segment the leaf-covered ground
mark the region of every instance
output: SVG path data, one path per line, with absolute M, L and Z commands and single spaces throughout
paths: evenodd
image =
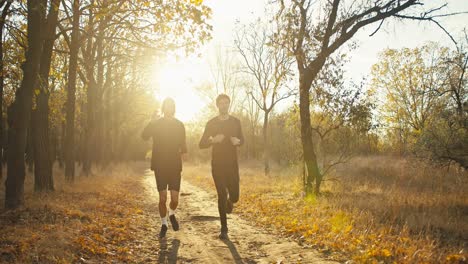
M 323 259 L 327 256 L 319 254 L 308 246 L 298 244 L 294 237 L 288 238 L 276 235 L 273 229 L 257 226 L 250 220 L 243 219 L 236 214 L 229 215 L 230 241 L 222 241 L 218 239 L 219 223 L 217 208 L 217 199 L 213 189 L 198 187 L 184 180 L 182 186 L 180 206 L 177 213 L 181 227 L 181 231 L 175 232 L 170 229 L 166 238 L 161 240 L 157 237 L 160 226 L 160 219 L 157 210 L 157 195 L 154 176 L 145 163 L 126 165 L 116 165 L 106 169 L 95 171 L 93 176 L 85 177 L 78 177 L 75 183 L 70 185 L 62 181 L 63 176 L 56 170 L 56 191 L 48 194 L 37 194 L 32 191 L 32 177 L 28 176 L 26 182 L 25 207 L 14 211 L 2 211 L 0 215 L 0 263 L 7 263 L 334 263 Z M 184 173 L 184 178 L 193 178 L 195 174 L 211 180 L 209 173 L 192 166 L 187 166 Z M 259 212 L 253 209 L 251 213 L 260 217 Z
M 103 170 L 90 177 L 81 177 L 72 185 L 63 182 L 60 178 L 56 177 L 56 192 L 41 194 L 33 193 L 31 189 L 31 178 L 29 174 L 26 180 L 25 207 L 12 211 L 2 212 L 0 216 L 0 258 L 0 262 L 35 263 L 88 263 L 140 261 L 149 260 L 156 257 L 159 247 L 158 239 L 153 235 L 145 235 L 144 232 L 155 231 L 148 219 L 154 212 L 145 212 L 145 194 L 140 191 L 139 182 L 143 175 L 144 167 L 140 165 L 125 166 L 121 165 L 107 171 Z
M 443 174 L 439 171 L 422 168 L 408 168 L 399 164 L 397 169 L 405 171 L 396 173 L 396 179 L 390 178 L 395 175 L 390 164 L 373 159 L 383 166 L 384 170 L 364 171 L 367 175 L 363 175 L 363 170 L 357 170 L 356 167 L 371 168 L 376 166 L 355 164 L 346 165 L 344 173 L 346 177 L 338 183 L 327 183 L 320 197 L 304 197 L 299 176 L 281 172 L 269 177 L 262 175 L 262 168 L 253 166 L 241 166 L 241 198 L 234 212 L 262 228 L 272 228 L 274 232 L 282 234 L 283 237 L 294 240 L 305 247 L 311 247 L 331 259 L 348 263 L 467 263 L 468 258 L 467 245 L 467 215 L 468 198 L 462 186 L 467 186 L 466 174 L 462 174 L 451 182 L 447 179 L 440 179 L 435 173 Z M 214 189 L 212 178 L 203 176 L 210 172 L 208 165 L 202 164 L 196 167 L 191 167 L 185 175 L 191 182 L 206 189 Z M 408 205 L 415 209 L 408 210 Z

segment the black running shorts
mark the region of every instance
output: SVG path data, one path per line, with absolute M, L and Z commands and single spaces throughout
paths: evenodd
M 181 175 L 181 171 L 167 171 L 155 170 L 155 175 L 157 186 L 157 188 L 159 192 L 164 191 L 170 189 L 168 190 L 180 191 Z

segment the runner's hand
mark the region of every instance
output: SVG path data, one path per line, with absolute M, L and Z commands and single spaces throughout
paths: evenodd
M 220 143 L 224 140 L 225 136 L 222 134 L 217 134 L 216 136 L 211 138 L 211 143 L 217 144 L 215 143 Z
M 236 146 L 240 145 L 240 141 L 241 142 L 239 138 L 235 137 L 232 137 L 230 138 L 232 145 Z

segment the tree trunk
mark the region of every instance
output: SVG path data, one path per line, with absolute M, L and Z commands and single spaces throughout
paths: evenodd
M 257 128 L 254 124 L 252 127 L 252 144 L 251 142 L 252 148 L 252 155 L 254 159 L 258 159 L 257 146 L 257 142 L 256 138 L 257 134 L 256 133 L 256 128 Z
M 105 116 L 108 118 L 104 118 L 105 123 L 104 130 L 104 139 L 106 151 L 104 154 L 104 164 L 105 168 L 111 161 L 113 157 L 114 150 L 112 142 L 112 135 L 111 130 L 112 132 L 114 122 L 113 119 L 113 114 L 111 110 L 111 100 L 113 97 L 113 88 L 111 84 L 112 74 L 112 66 L 110 66 L 110 60 L 108 60 L 107 63 L 106 81 L 105 88 L 105 95 L 104 102 Z
M 29 124 L 27 135 L 26 145 L 25 156 L 28 172 L 32 174 L 34 170 L 34 160 L 33 147 L 34 149 L 33 142 L 32 131 L 31 124 Z
M 114 159 L 115 162 L 122 161 L 122 155 L 120 146 L 121 136 L 120 129 L 117 124 L 120 119 L 120 109 L 116 106 L 118 106 L 118 103 L 113 103 L 112 106 L 112 112 L 111 110 L 113 117 L 113 126 L 111 131 L 113 131 Z
M 95 90 L 96 88 L 94 74 L 94 65 L 93 42 L 93 38 L 89 37 L 87 42 L 86 49 L 86 53 L 85 59 L 85 63 L 87 78 L 88 82 L 87 83 L 86 122 L 85 135 L 85 147 L 83 165 L 83 173 L 88 176 L 91 172 L 91 168 L 94 155 L 93 147 L 94 143 L 95 135 L 95 126 L 94 128 L 95 120 Z M 87 34 L 90 36 L 94 36 L 93 26 L 93 22 L 94 16 L 92 8 L 90 12 L 88 25 L 90 25 L 90 32 Z
M 96 40 L 96 51 L 97 73 L 96 80 L 97 78 L 95 98 L 96 100 L 94 105 L 95 111 L 95 145 L 94 143 L 95 162 L 102 167 L 105 163 L 106 150 L 107 152 L 109 147 L 106 143 L 105 134 L 105 125 L 106 121 L 104 116 L 105 110 L 104 94 L 106 86 L 109 82 L 110 74 L 111 72 L 109 67 L 110 61 L 107 62 L 107 72 L 105 73 L 104 61 L 105 57 L 104 51 L 105 47 L 105 30 L 107 27 L 109 17 L 105 15 L 105 18 L 99 21 L 98 30 Z M 108 6 L 104 1 L 104 9 Z M 106 83 L 104 82 L 106 78 Z
M 319 194 L 320 188 L 321 179 L 322 177 L 319 170 L 318 165 L 317 158 L 315 154 L 314 145 L 312 138 L 311 122 L 310 115 L 310 95 L 309 90 L 313 79 L 304 72 L 300 72 L 299 80 L 300 82 L 300 99 L 299 103 L 300 109 L 301 133 L 301 140 L 303 148 L 303 153 L 304 161 L 306 165 L 307 172 L 305 185 L 306 193 L 310 195 L 313 191 L 313 184 L 315 180 L 315 194 Z
M 97 64 L 97 79 L 95 103 L 94 107 L 95 109 L 95 133 L 95 144 L 93 145 L 94 149 L 95 157 L 95 162 L 101 166 L 103 165 L 103 156 L 104 146 L 103 129 L 104 123 L 103 112 L 104 108 L 103 105 L 104 73 L 104 61 L 103 56 L 104 48 L 103 41 L 104 33 L 104 29 L 102 28 L 103 22 L 101 22 L 99 26 L 99 30 L 98 35 L 96 40 L 97 50 L 97 54 L 96 58 Z
M 43 49 L 40 65 L 39 80 L 40 89 L 36 97 L 36 109 L 33 110 L 32 117 L 33 145 L 35 169 L 34 173 L 35 177 L 35 191 L 54 191 L 53 181 L 51 156 L 50 149 L 49 126 L 49 80 L 48 82 L 51 63 L 53 46 L 55 39 L 55 32 L 58 16 L 58 11 L 60 3 L 60 0 L 53 0 L 50 6 L 45 29 Z
M 36 97 L 37 107 L 32 114 L 32 123 L 31 123 L 33 134 L 32 133 L 34 164 L 34 187 L 35 191 L 54 191 L 52 169 L 52 163 L 50 159 L 50 144 L 49 140 L 48 119 L 49 112 L 48 107 L 48 94 L 42 92 Z
M 9 109 L 8 118 L 9 125 L 8 136 L 8 161 L 5 197 L 5 208 L 10 209 L 16 209 L 24 203 L 24 189 L 25 169 L 24 154 L 26 146 L 27 131 L 30 123 L 33 93 L 33 88 L 36 86 L 42 48 L 41 33 L 47 0 L 27 0 L 28 18 L 28 32 L 27 30 L 28 46 L 25 56 L 26 59 L 22 67 L 24 73 L 21 84 L 15 94 L 15 99 Z
M 83 168 L 85 157 L 85 149 L 86 151 L 85 145 L 86 141 L 85 140 L 84 134 L 85 134 L 83 130 L 81 130 L 78 139 L 77 137 L 78 143 L 78 151 L 77 149 L 78 157 L 78 162 L 77 164 L 82 168 Z M 83 109 L 82 111 L 82 115 L 84 115 L 83 111 L 85 109 L 85 104 L 84 100 L 81 100 L 80 104 L 80 108 Z
M 87 103 L 86 107 L 87 115 L 87 123 L 85 133 L 85 149 L 83 167 L 83 171 L 85 175 L 90 175 L 93 158 L 95 155 L 93 146 L 95 141 L 95 115 L 94 111 L 95 99 L 95 82 L 91 79 L 87 79 L 89 80 L 87 90 Z
M 263 128 L 263 133 L 264 153 L 264 173 L 266 176 L 269 175 L 270 171 L 269 155 L 269 151 L 268 136 L 268 129 L 269 115 L 269 111 L 265 111 L 264 113 Z
M 4 85 L 4 81 L 3 58 L 3 31 L 4 25 L 8 11 L 11 5 L 11 2 L 6 2 L 6 4 L 2 11 L 1 17 L 0 20 L 0 179 L 4 178 L 3 177 L 3 138 L 5 126 L 4 128 L 3 123 L 3 101 Z
M 59 141 L 58 138 L 58 131 L 57 127 L 53 126 L 55 127 L 51 127 L 50 133 L 51 131 L 50 142 L 50 159 L 52 168 L 57 158 Z
M 58 157 L 59 167 L 62 169 L 64 169 L 65 154 L 65 146 L 66 134 L 65 136 L 66 128 L 66 121 L 62 121 L 60 129 L 60 137 L 58 151 Z
M 92 163 L 96 156 L 95 149 L 96 135 L 95 120 L 96 91 L 96 85 L 93 79 L 92 72 L 91 70 L 88 74 L 88 81 L 89 79 L 87 90 L 87 108 L 86 106 L 87 114 L 87 123 L 85 137 L 85 154 L 83 166 L 83 171 L 86 175 L 90 175 L 91 171 Z
M 75 146 L 74 142 L 75 122 L 76 81 L 77 77 L 77 70 L 79 42 L 79 27 L 80 11 L 79 9 L 80 5 L 79 0 L 73 0 L 73 20 L 71 37 L 68 82 L 66 118 L 67 122 L 66 124 L 65 153 L 65 176 L 68 182 L 74 182 L 75 170 Z
M 2 142 L 3 150 L 2 161 L 1 159 L 2 166 L 6 165 L 8 153 L 8 147 L 7 149 L 8 141 L 7 134 L 8 127 L 6 115 L 4 116 L 6 117 L 2 117 L 1 122 L 2 122 L 2 126 L 5 130 L 5 134 L 4 132 L 1 139 Z

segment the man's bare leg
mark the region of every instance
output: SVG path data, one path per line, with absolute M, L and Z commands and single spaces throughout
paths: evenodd
M 169 205 L 169 218 L 171 222 L 172 227 L 174 231 L 178 231 L 179 229 L 179 225 L 177 221 L 175 216 L 175 212 L 177 208 L 179 200 L 179 192 L 174 190 L 170 190 L 171 196 L 171 201 Z
M 166 204 L 167 200 L 167 191 L 165 190 L 159 192 L 159 212 L 162 222 L 161 230 L 159 235 L 161 239 L 162 238 L 165 237 L 167 230 L 167 208 Z

